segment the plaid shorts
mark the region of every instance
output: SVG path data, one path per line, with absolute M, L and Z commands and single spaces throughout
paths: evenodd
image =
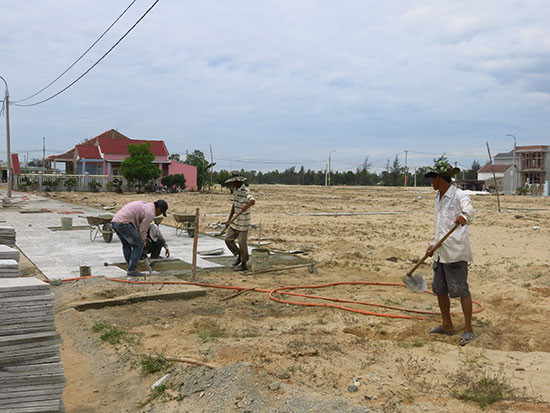
M 464 297 L 470 297 L 469 287 L 467 282 L 468 270 L 468 266 L 466 261 L 462 261 L 451 263 L 442 263 L 436 260 L 433 265 L 434 275 L 432 286 L 433 292 L 438 295 L 445 295 L 449 294 L 451 298 Z

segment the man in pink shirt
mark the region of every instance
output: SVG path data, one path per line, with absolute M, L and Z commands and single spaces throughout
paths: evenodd
M 127 204 L 118 211 L 114 216 L 112 220 L 112 226 L 121 241 L 125 260 L 128 265 L 127 272 L 127 276 L 143 276 L 144 274 L 137 271 L 137 266 L 145 244 L 148 230 L 155 217 L 161 214 L 165 216 L 169 205 L 163 200 L 158 200 L 154 203 L 139 201 L 134 201 Z

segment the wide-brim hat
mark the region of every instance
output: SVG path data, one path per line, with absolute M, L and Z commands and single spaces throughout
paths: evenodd
M 245 182 L 246 180 L 246 178 L 241 175 L 239 171 L 232 171 L 229 178 L 223 183 L 241 182 Z
M 427 171 L 424 175 L 425 178 L 430 178 L 439 176 L 444 177 L 449 177 L 449 178 L 454 176 L 460 172 L 460 168 L 454 167 L 443 157 L 439 158 L 441 159 L 436 160 L 433 167 L 428 167 Z

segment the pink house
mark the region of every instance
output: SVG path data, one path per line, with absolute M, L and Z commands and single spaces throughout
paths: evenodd
M 49 157 L 48 162 L 65 162 L 67 174 L 80 174 L 116 176 L 121 175 L 120 168 L 121 163 L 129 156 L 128 144 L 138 144 L 147 142 L 151 144 L 151 151 L 155 157 L 153 163 L 158 165 L 162 172 L 162 176 L 184 173 L 186 180 L 186 189 L 197 189 L 197 172 L 195 166 L 185 164 L 168 159 L 169 153 L 164 142 L 160 140 L 142 140 L 130 139 L 113 129 L 77 145 L 66 153 Z

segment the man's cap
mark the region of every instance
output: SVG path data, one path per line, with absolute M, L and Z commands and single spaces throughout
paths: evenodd
M 435 161 L 434 166 L 427 168 L 427 172 L 424 175 L 425 178 L 430 178 L 439 176 L 444 177 L 452 177 L 460 172 L 460 168 L 452 166 L 448 161 L 444 155 L 438 159 L 433 161 Z
M 225 182 L 225 183 L 240 182 L 245 182 L 246 180 L 246 178 L 242 176 L 240 172 L 235 170 L 230 173 L 230 178 L 228 178 Z
M 168 209 L 168 205 L 166 201 L 162 200 L 157 200 L 154 204 L 156 208 L 160 208 L 161 212 L 165 217 L 167 216 L 166 212 Z

